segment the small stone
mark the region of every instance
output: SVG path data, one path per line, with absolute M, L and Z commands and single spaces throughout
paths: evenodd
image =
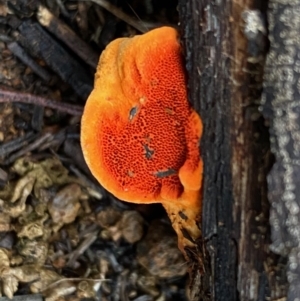
M 167 224 L 160 221 L 156 220 L 149 227 L 146 237 L 138 243 L 137 250 L 137 261 L 153 275 L 162 278 L 171 278 L 185 275 L 187 271 L 187 266 L 182 254 L 178 249 L 177 238 L 171 227 Z
M 121 222 L 121 226 L 122 234 L 125 240 L 129 243 L 133 244 L 140 240 L 143 236 L 144 232 L 144 228 L 143 225 L 144 221 L 141 215 L 136 211 L 125 211 L 122 216 Z

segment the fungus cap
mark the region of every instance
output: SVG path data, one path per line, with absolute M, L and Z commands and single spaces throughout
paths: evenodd
M 181 49 L 176 30 L 169 27 L 162 27 L 141 35 L 130 38 L 120 38 L 110 43 L 103 52 L 100 58 L 95 77 L 94 88 L 88 99 L 84 109 L 81 126 L 81 143 L 85 159 L 92 173 L 101 185 L 121 200 L 137 203 L 149 203 L 162 202 L 169 214 L 177 210 L 194 211 L 193 218 L 199 219 L 200 205 L 200 191 L 202 179 L 202 163 L 199 151 L 199 142 L 202 131 L 202 124 L 199 116 L 191 107 L 187 99 L 186 80 Z

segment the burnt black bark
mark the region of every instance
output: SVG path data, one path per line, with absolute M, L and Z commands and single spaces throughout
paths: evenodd
M 268 198 L 267 176 L 274 161 L 270 148 L 269 131 L 264 118 L 261 113 L 261 98 L 265 60 L 268 47 L 268 38 L 267 19 L 268 5 L 267 1 L 250 0 L 246 1 L 190 0 L 179 0 L 180 27 L 182 40 L 185 51 L 189 94 L 190 101 L 199 113 L 204 123 L 204 131 L 200 146 L 204 164 L 202 232 L 206 247 L 209 253 L 212 272 L 204 275 L 202 280 L 210 281 L 211 300 L 233 301 L 238 300 L 277 300 L 287 295 L 286 261 L 284 257 L 274 254 L 270 249 L 271 239 L 269 219 L 270 205 Z M 193 286 L 200 286 L 195 280 Z

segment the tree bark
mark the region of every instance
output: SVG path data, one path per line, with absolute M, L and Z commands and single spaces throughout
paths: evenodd
M 186 57 L 186 67 L 188 75 L 189 98 L 195 108 L 199 112 L 204 124 L 204 131 L 200 146 L 204 164 L 203 201 L 203 217 L 202 226 L 203 238 L 210 257 L 211 273 L 202 274 L 202 280 L 210 283 L 209 289 L 212 300 L 232 301 L 267 300 L 284 300 L 288 289 L 286 273 L 286 260 L 283 253 L 275 254 L 270 250 L 271 238 L 271 230 L 269 221 L 270 205 L 268 198 L 267 176 L 275 159 L 270 150 L 270 140 L 267 121 L 261 113 L 261 98 L 265 60 L 268 47 L 267 13 L 271 14 L 267 1 L 251 0 L 179 0 L 179 8 L 181 35 Z M 269 186 L 275 194 L 278 199 L 274 186 L 279 187 L 270 180 Z M 200 286 L 194 278 L 193 290 Z M 195 300 L 205 300 L 199 293 Z
M 299 183 L 300 177 L 300 106 L 300 42 L 299 38 L 300 28 L 300 0 L 271 0 L 269 4 L 269 9 L 268 13 L 270 48 L 267 58 L 265 72 L 264 90 L 262 106 L 264 114 L 270 121 L 271 148 L 275 156 L 276 161 L 268 177 L 269 197 L 271 203 L 270 218 L 272 239 L 271 250 L 287 258 L 288 262 L 286 267 L 287 271 L 288 286 L 287 301 L 300 301 L 300 216 L 299 212 L 300 204 L 300 187 Z

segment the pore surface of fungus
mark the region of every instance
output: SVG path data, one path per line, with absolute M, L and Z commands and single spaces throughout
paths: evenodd
M 200 217 L 200 200 L 202 176 L 202 163 L 199 151 L 199 142 L 202 131 L 202 124 L 198 115 L 191 107 L 187 99 L 186 81 L 182 53 L 176 30 L 169 27 L 163 27 L 139 36 L 118 39 L 110 43 L 101 55 L 95 77 L 94 88 L 87 101 L 81 123 L 81 143 L 85 159 L 92 173 L 101 184 L 105 188 L 121 200 L 137 203 L 162 203 L 168 213 L 179 238 L 179 245 L 182 250 L 200 236 L 200 232 L 196 224 Z

